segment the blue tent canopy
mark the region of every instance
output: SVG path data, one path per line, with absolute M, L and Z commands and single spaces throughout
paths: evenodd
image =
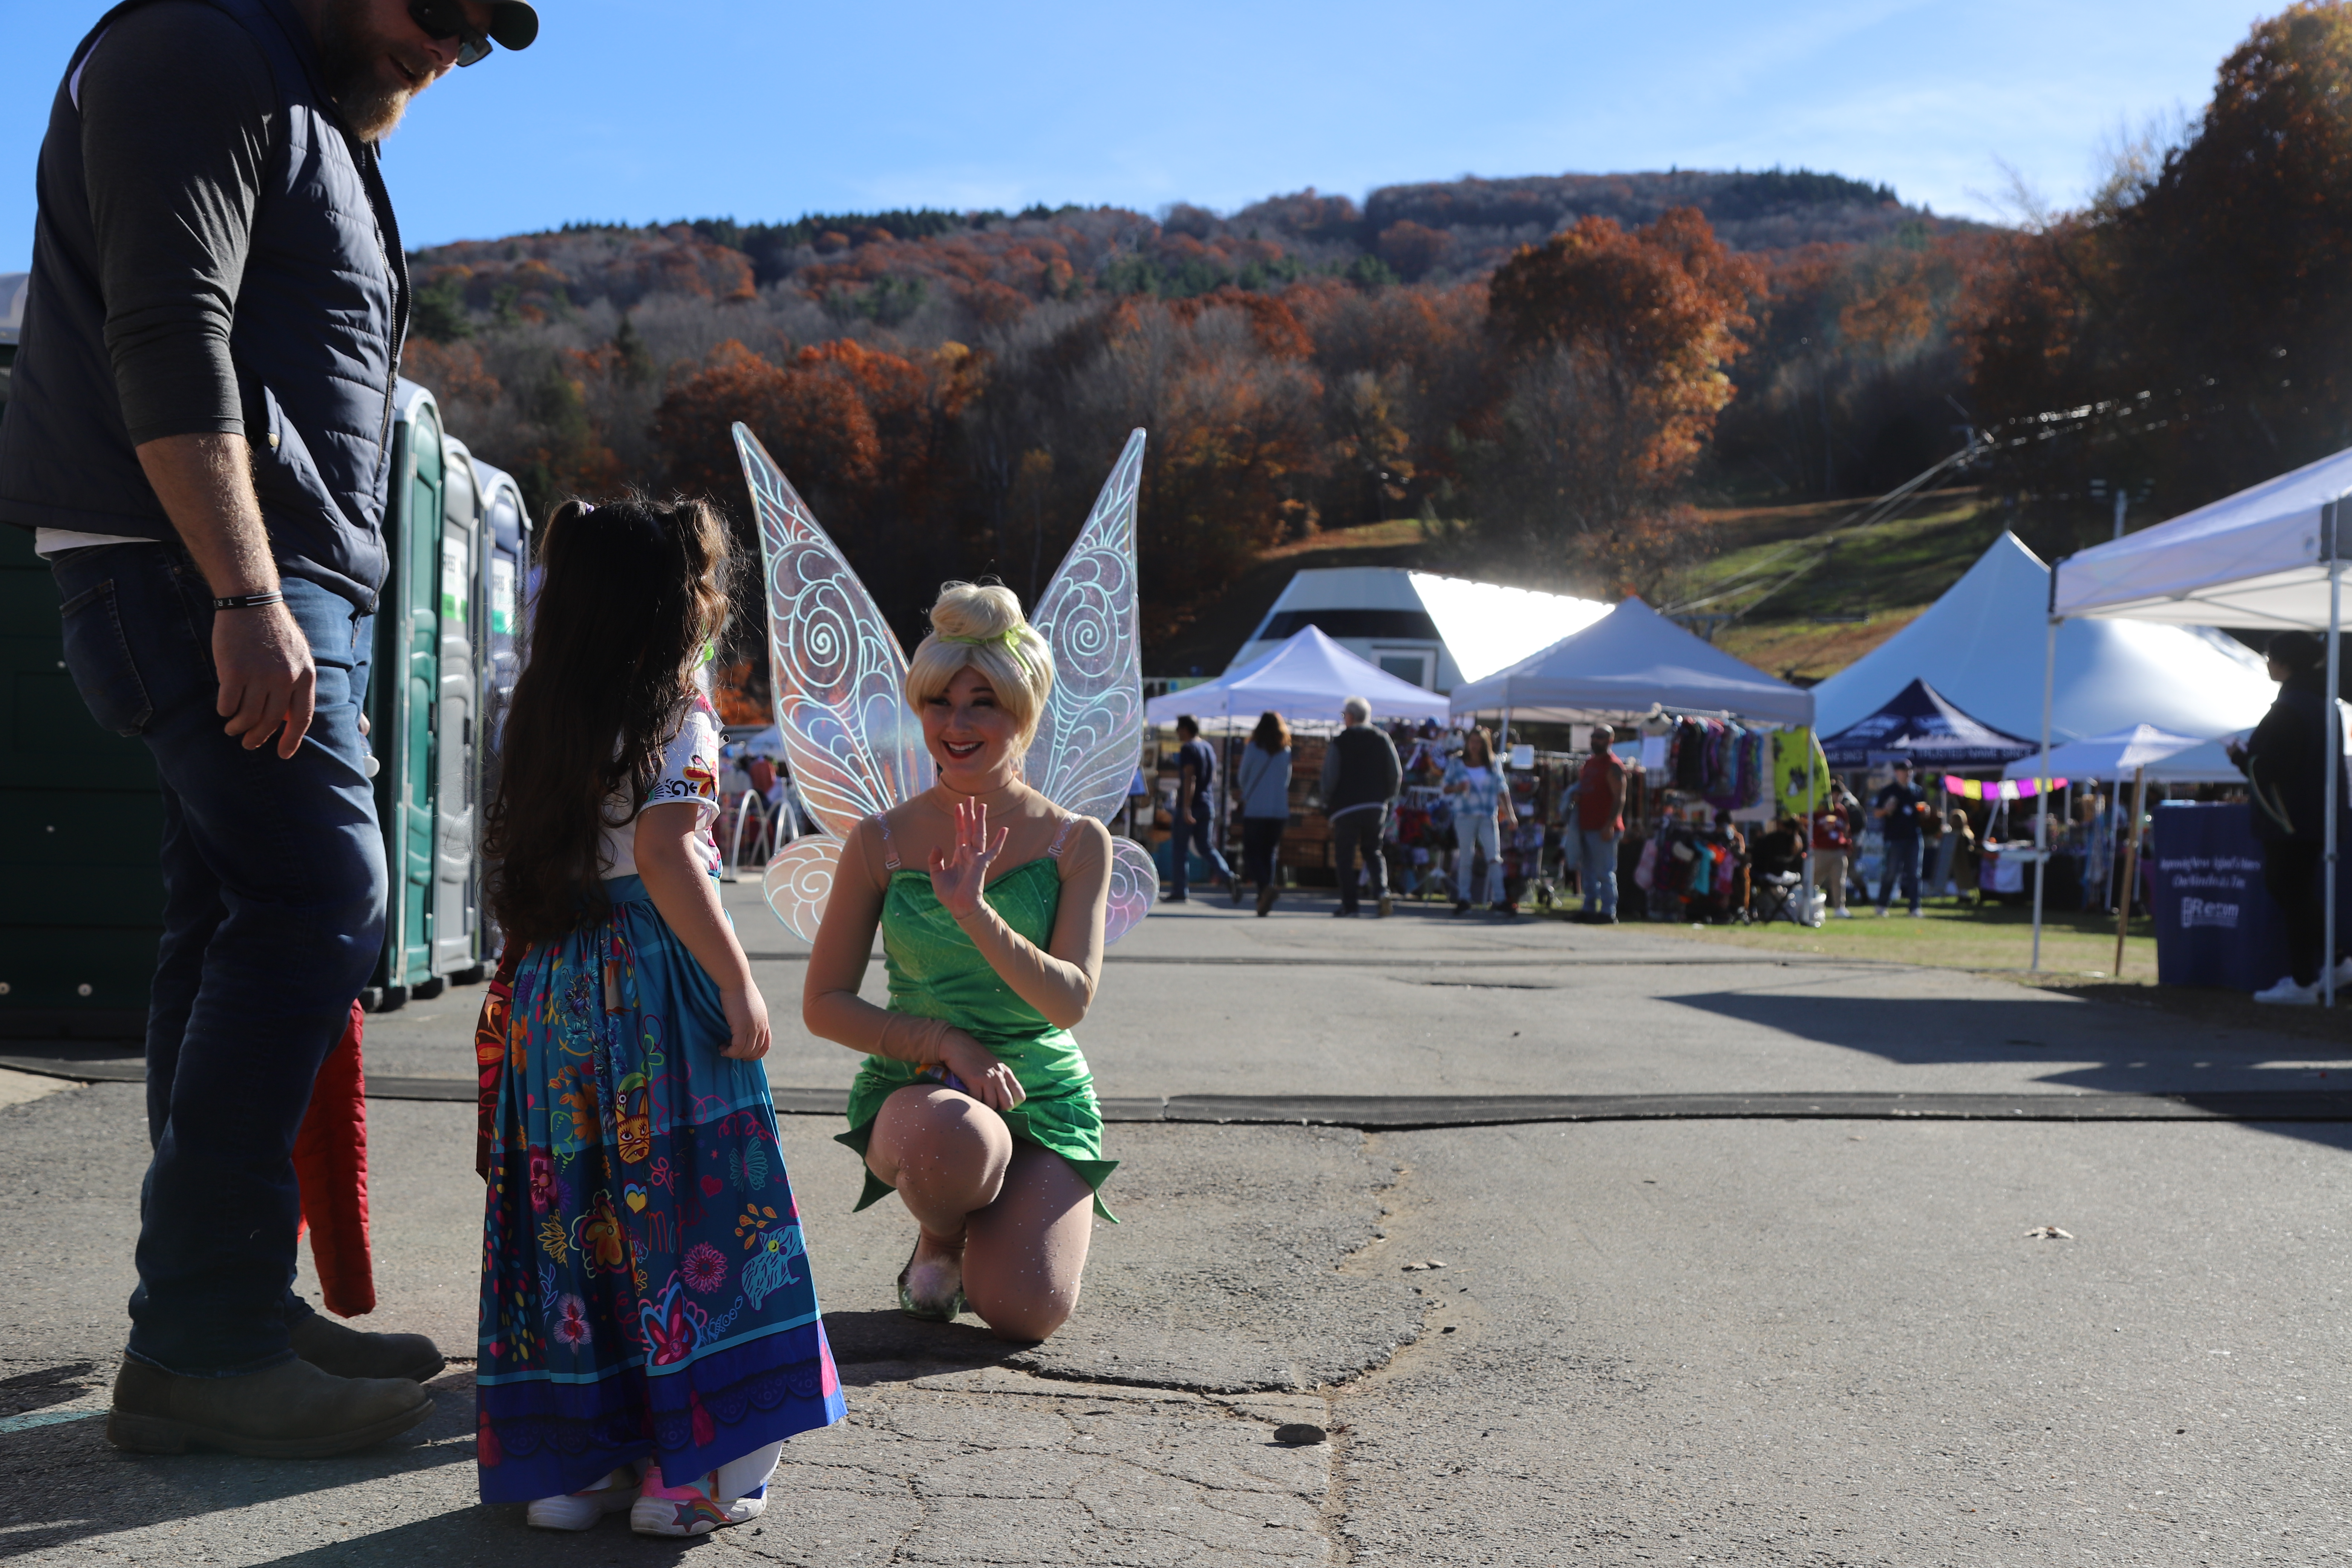
M 1906 759 L 1921 767 L 1986 767 L 2001 765 L 2037 752 L 2037 743 L 1997 730 L 1967 714 L 1921 679 L 1915 679 L 1882 708 L 1822 742 L 1831 767 L 1864 767 Z

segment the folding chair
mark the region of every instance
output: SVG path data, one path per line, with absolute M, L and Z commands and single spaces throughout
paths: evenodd
M 1755 924 L 1769 924 L 1780 918 L 1801 926 L 1804 922 L 1794 902 L 1804 879 L 1798 873 L 1758 873 L 1753 874 L 1750 914 Z

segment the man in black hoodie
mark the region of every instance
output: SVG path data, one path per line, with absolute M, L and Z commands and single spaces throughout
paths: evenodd
M 1328 747 L 1320 780 L 1326 816 L 1334 840 L 1340 899 L 1335 916 L 1353 917 L 1360 914 L 1356 864 L 1360 852 L 1365 862 L 1381 917 L 1391 911 L 1382 846 L 1388 806 L 1399 792 L 1402 770 L 1394 746 L 1385 732 L 1370 724 L 1370 708 L 1366 699 L 1350 696 L 1343 705 L 1343 728 Z
M 2264 885 L 2283 913 L 2291 973 L 2253 998 L 2258 1002 L 2306 1006 L 2317 1002 L 2326 947 L 2325 853 L 2326 737 L 2326 653 L 2323 638 L 2308 632 L 2289 631 L 2274 636 L 2268 648 L 2269 674 L 2281 683 L 2280 694 L 2244 747 L 2231 745 L 2229 753 L 2248 777 L 2252 830 L 2263 848 Z M 2338 788 L 2338 845 L 2352 840 L 2352 804 Z M 2352 981 L 2352 975 L 2338 974 L 2339 987 Z

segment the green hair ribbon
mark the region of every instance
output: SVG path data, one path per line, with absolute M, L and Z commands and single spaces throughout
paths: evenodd
M 1026 624 L 1010 629 L 995 637 L 971 637 L 940 635 L 940 641 L 976 647 L 1001 646 L 1025 676 L 1030 668 L 1021 652 L 1020 636 Z

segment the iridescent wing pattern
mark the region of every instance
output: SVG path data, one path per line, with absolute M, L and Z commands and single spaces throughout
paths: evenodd
M 1054 650 L 1056 675 L 1047 707 L 1024 763 L 1025 781 L 1064 808 L 1109 821 L 1124 807 L 1139 753 L 1144 721 L 1140 671 L 1135 536 L 1138 493 L 1146 433 L 1139 428 L 1131 436 L 1072 546 L 1028 617 Z
M 862 818 L 887 810 L 929 786 L 934 768 L 901 693 L 907 657 L 859 579 L 754 436 L 739 422 L 732 430 L 755 506 L 760 532 L 776 715 L 795 793 L 819 827 L 838 839 Z
M 1116 943 L 1149 914 L 1156 900 L 1158 889 L 1156 868 L 1149 849 L 1134 839 L 1115 836 L 1111 881 L 1106 920 L 1105 944 Z
M 930 785 L 934 767 L 900 692 L 907 666 L 905 654 L 856 574 L 755 437 L 739 422 L 732 431 L 755 508 L 760 538 L 776 716 L 795 796 L 823 831 L 794 841 L 772 861 L 763 882 L 768 901 L 781 921 L 803 940 L 814 941 L 823 916 L 842 839 L 859 819 L 887 810 Z
M 1071 548 L 1029 616 L 1054 650 L 1056 675 L 1048 707 L 1024 763 L 1026 780 L 1063 808 L 1111 821 L 1124 806 L 1140 754 L 1144 720 L 1140 669 L 1135 534 L 1138 494 L 1146 435 L 1134 430 Z M 1148 850 L 1132 840 L 1116 837 L 1106 942 L 1116 942 L 1149 913 L 1157 897 L 1156 871 Z
M 769 863 L 763 878 L 763 893 L 772 911 L 793 934 L 813 944 L 820 929 L 835 878 L 843 841 L 827 833 L 804 836 L 783 847 Z

